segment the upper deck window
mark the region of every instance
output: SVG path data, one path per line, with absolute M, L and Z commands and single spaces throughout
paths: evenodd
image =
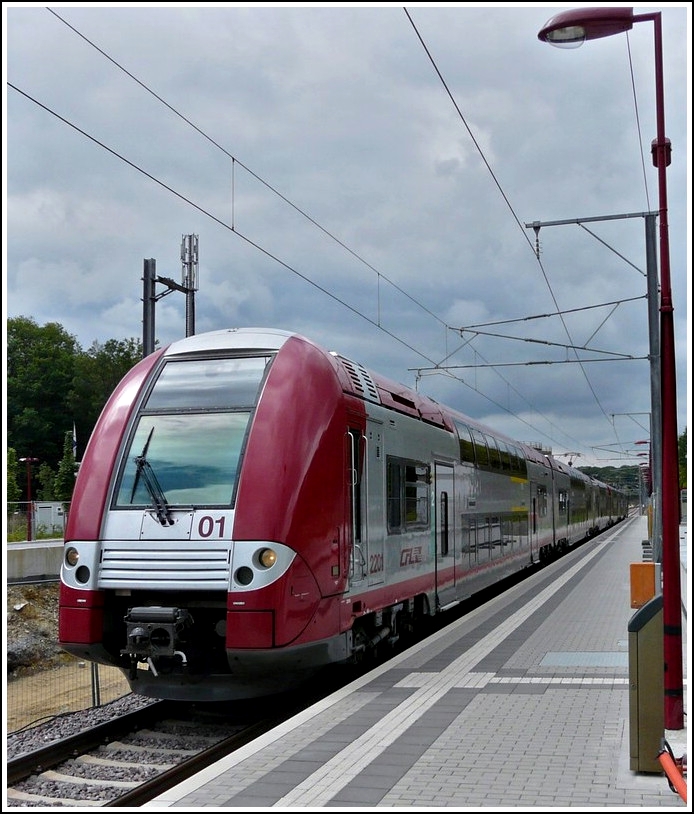
M 256 404 L 259 386 L 269 360 L 266 356 L 246 358 L 227 358 L 200 360 L 183 360 L 169 361 L 163 368 L 144 406 L 144 410 L 199 409 L 251 408 Z
M 460 456 L 461 462 L 475 463 L 475 457 L 474 446 L 470 434 L 470 430 L 468 426 L 457 420 L 455 422 L 458 431 Z
M 475 449 L 476 458 L 478 467 L 483 468 L 490 468 L 490 463 L 489 450 L 486 438 L 484 434 L 475 428 L 471 428 L 471 433 Z

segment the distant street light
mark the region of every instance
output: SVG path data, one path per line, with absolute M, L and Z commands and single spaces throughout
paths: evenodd
M 39 459 L 34 457 L 22 457 L 18 461 L 26 463 L 27 485 L 27 499 L 28 503 L 27 514 L 27 540 L 32 541 L 32 520 L 33 510 L 31 486 L 31 467 L 33 463 L 38 463 Z
M 660 379 L 661 423 L 655 429 L 660 435 L 662 489 L 660 494 L 662 531 L 662 575 L 663 589 L 665 729 L 683 729 L 682 613 L 681 602 L 679 536 L 680 511 L 674 325 L 670 272 L 666 167 L 670 164 L 671 144 L 665 133 L 662 27 L 660 12 L 633 14 L 633 8 L 598 8 L 570 9 L 556 15 L 548 21 L 538 34 L 540 40 L 559 47 L 574 48 L 589 40 L 629 31 L 636 22 L 652 22 L 654 26 L 656 117 L 657 136 L 651 145 L 652 160 L 658 172 L 659 203 L 660 269 Z

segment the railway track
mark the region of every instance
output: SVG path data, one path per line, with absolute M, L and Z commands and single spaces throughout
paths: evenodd
M 45 806 L 139 806 L 255 738 L 297 711 L 296 705 L 274 706 L 269 715 L 258 716 L 248 709 L 214 713 L 176 702 L 161 701 L 35 751 L 7 760 L 6 802 L 9 807 Z

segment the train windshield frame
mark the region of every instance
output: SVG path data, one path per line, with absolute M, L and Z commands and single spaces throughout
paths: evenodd
M 112 506 L 118 509 L 142 509 L 164 504 L 167 508 L 198 506 L 233 507 L 242 457 L 251 420 L 273 353 L 259 356 L 166 360 L 140 407 L 123 454 Z

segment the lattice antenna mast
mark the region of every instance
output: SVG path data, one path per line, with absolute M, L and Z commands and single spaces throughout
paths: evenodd
M 195 334 L 195 293 L 198 289 L 198 271 L 199 267 L 198 254 L 198 235 L 183 235 L 181 246 L 182 278 L 182 286 L 186 293 L 186 336 L 191 336 Z

